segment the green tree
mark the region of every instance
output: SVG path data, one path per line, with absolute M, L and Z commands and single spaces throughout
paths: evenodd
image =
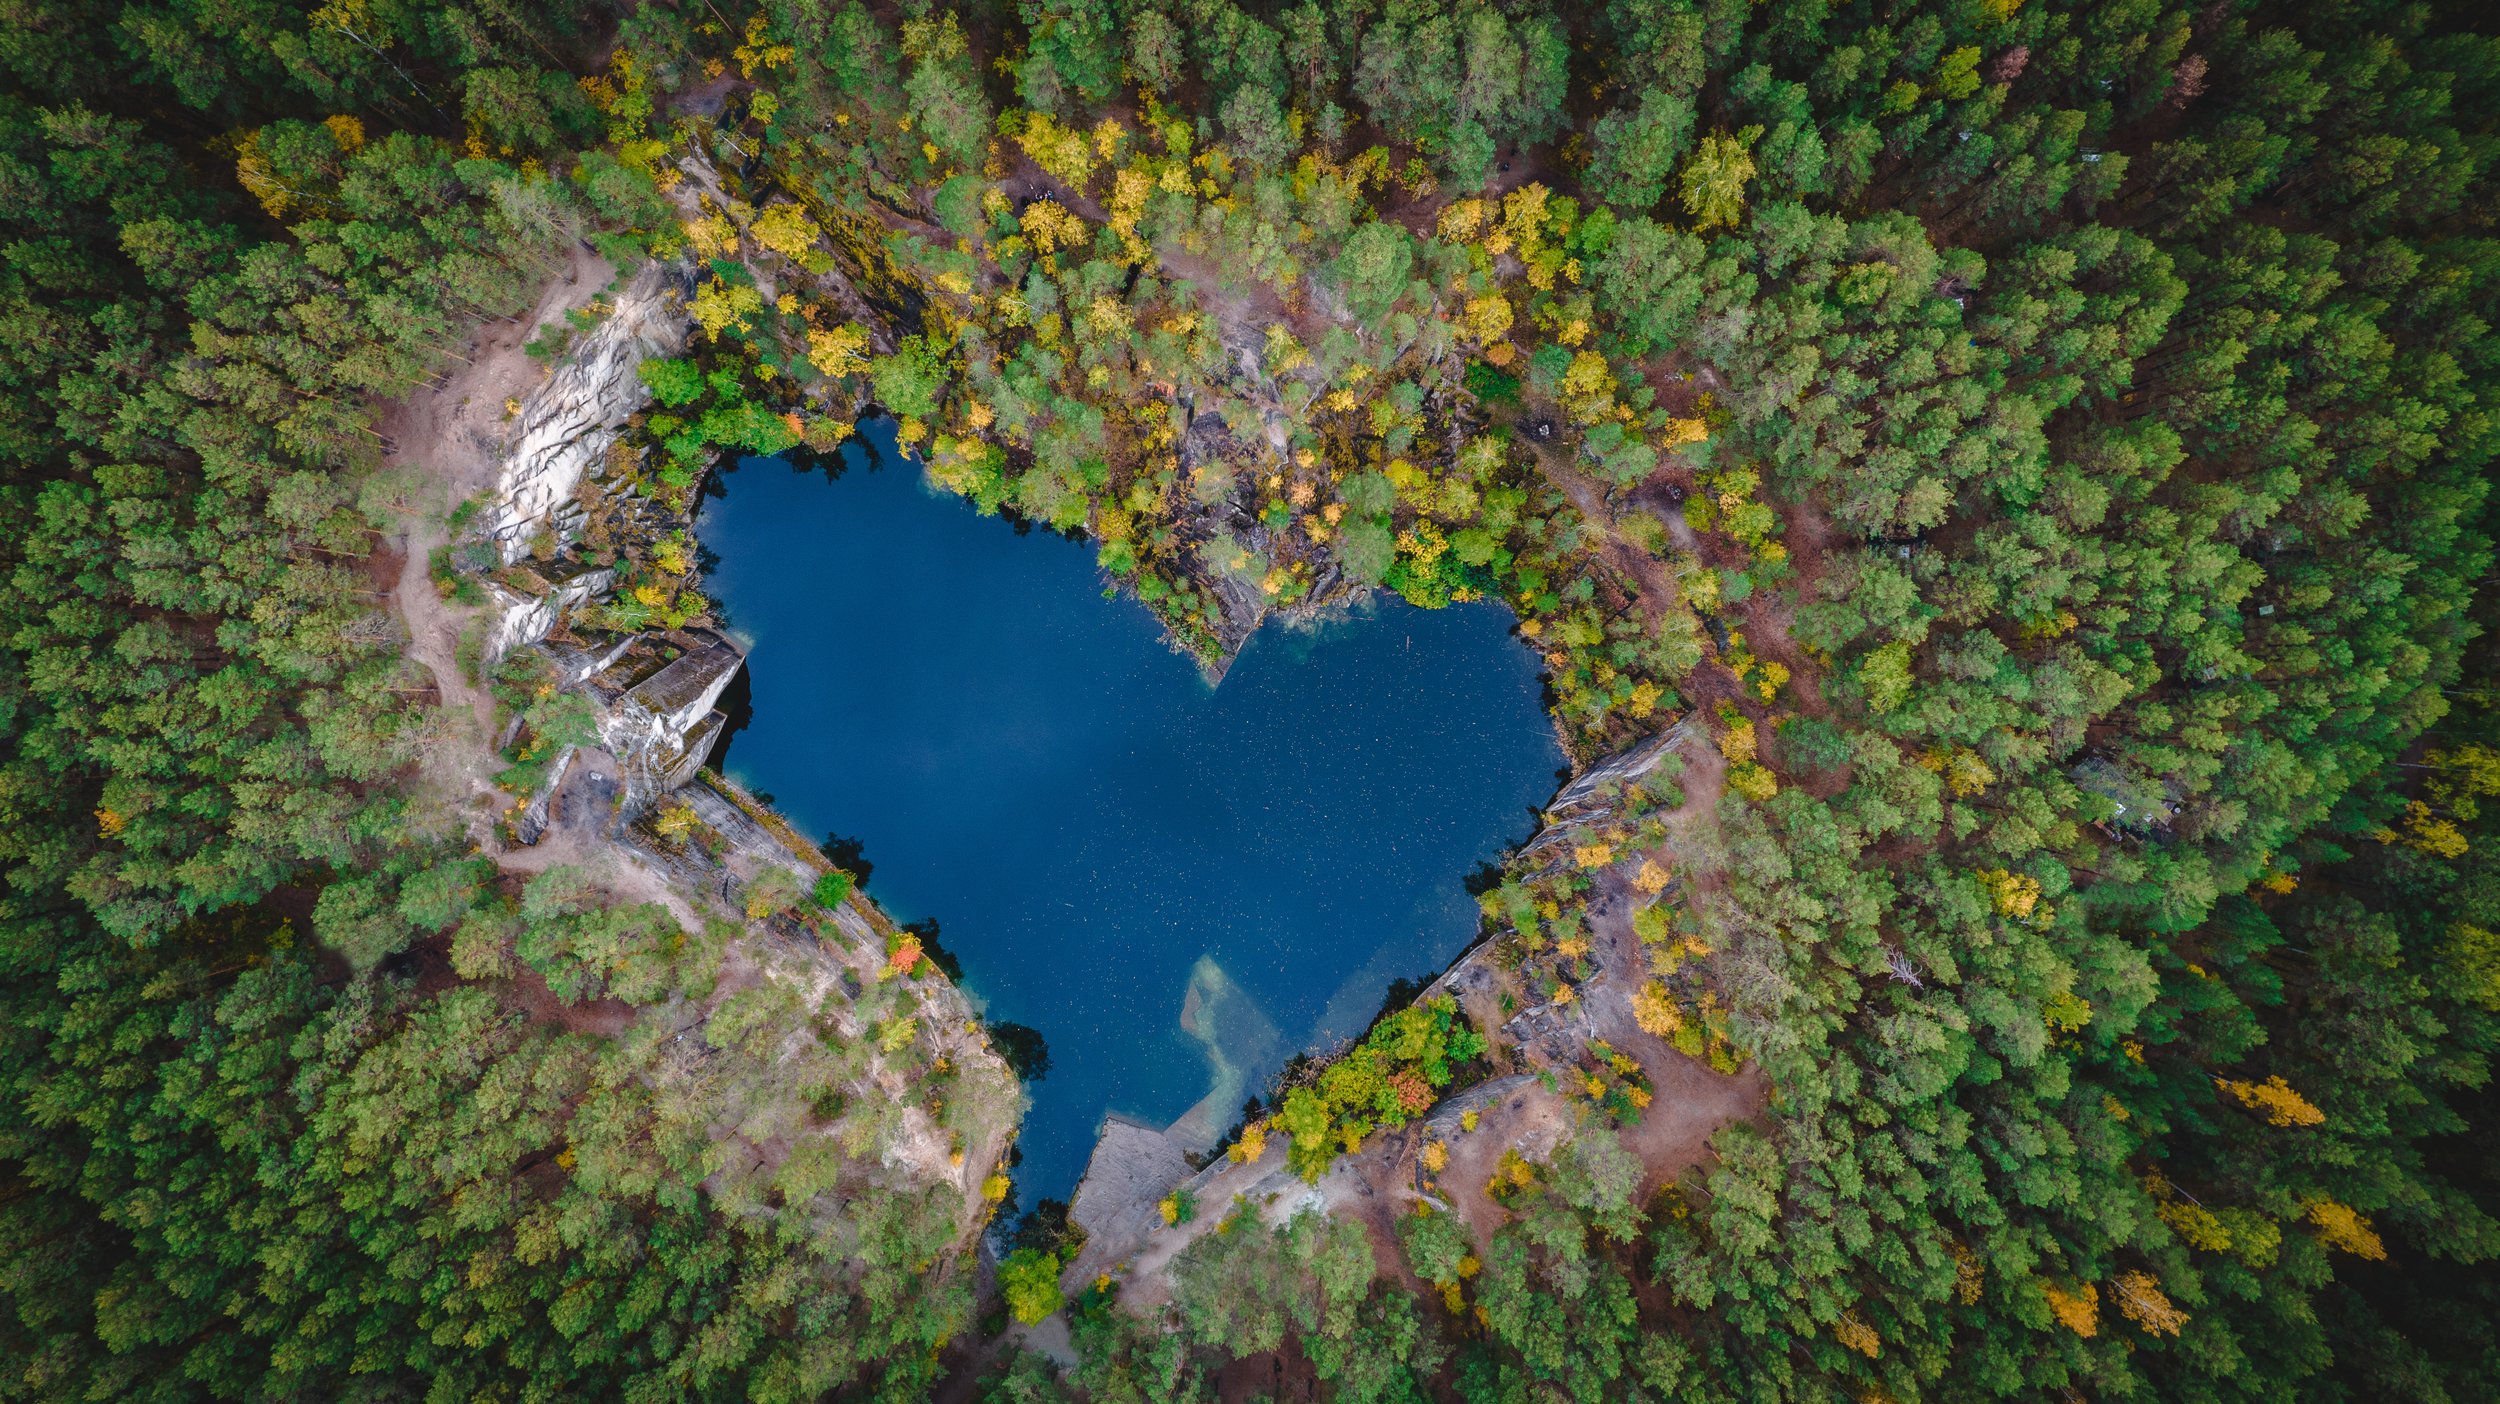
M 1185 49 L 1180 31 L 1168 15 L 1157 9 L 1146 8 L 1133 15 L 1127 27 L 1129 70 L 1146 91 L 1169 94 L 1182 80 Z
M 945 156 L 964 168 L 979 165 L 991 124 L 989 104 L 970 61 L 968 45 L 955 16 L 949 12 L 936 19 L 914 19 L 904 25 L 901 48 L 912 64 L 903 86 L 917 130 Z
M 1413 239 L 1403 227 L 1387 221 L 1367 221 L 1355 229 L 1336 259 L 1335 269 L 1350 310 L 1360 319 L 1373 320 L 1383 316 L 1406 290 L 1413 268 Z
M 942 345 L 926 337 L 904 338 L 894 354 L 872 359 L 869 375 L 879 403 L 898 417 L 925 419 L 936 414 L 940 400 L 951 382 Z
M 1028 1247 L 1015 1250 L 999 1263 L 998 1274 L 1000 1288 L 1015 1319 L 1028 1325 L 1037 1324 L 1060 1311 L 1065 1301 L 1059 1282 L 1061 1265 L 1057 1255 Z
M 1222 107 L 1225 135 L 1243 160 L 1255 168 L 1272 168 L 1282 164 L 1293 154 L 1294 140 L 1275 95 L 1263 87 L 1245 85 L 1237 89 Z
M 1731 136 L 1721 133 L 1704 137 L 1682 174 L 1680 199 L 1701 230 L 1717 225 L 1735 225 L 1742 219 L 1744 190 L 1756 171 L 1750 148 L 1763 129 L 1751 125 Z
M 1690 149 L 1696 111 L 1689 102 L 1663 90 L 1643 93 L 1635 105 L 1604 114 L 1590 130 L 1589 188 L 1597 197 L 1626 210 L 1647 211 L 1661 201 L 1676 167 Z
M 690 405 L 705 393 L 706 385 L 703 373 L 693 361 L 685 359 L 654 359 L 637 365 L 637 375 L 659 403 L 672 408 Z
M 812 886 L 812 897 L 818 906 L 828 911 L 837 910 L 850 896 L 856 885 L 853 875 L 843 869 L 834 869 L 818 875 Z
M 1019 0 L 1019 13 L 1027 29 L 1030 49 L 1018 73 L 1019 89 L 1028 104 L 1046 111 L 1067 112 L 1072 97 L 1087 103 L 1101 103 L 1117 91 L 1121 65 L 1121 49 L 1115 9 L 1107 0 Z

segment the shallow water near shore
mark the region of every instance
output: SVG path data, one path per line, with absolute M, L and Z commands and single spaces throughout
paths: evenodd
M 747 706 L 715 763 L 771 800 L 804 834 L 856 841 L 869 868 L 868 892 L 899 922 L 932 919 L 987 1016 L 1039 1029 L 1051 1058 L 1020 1137 L 1022 1201 L 1070 1194 L 1106 1111 L 1207 1139 L 1229 1127 L 1290 1053 L 1360 1033 L 1396 977 L 1429 978 L 1468 944 L 1478 924 L 1465 876 L 1526 837 L 1564 762 L 1541 707 L 1537 657 L 1510 633 L 1510 613 L 1486 602 L 1427 612 L 1385 599 L 1312 627 L 1265 626 L 1214 689 L 1133 598 L 1104 598 L 1091 547 L 979 514 L 894 455 L 891 424 L 871 424 L 823 468 L 755 458 L 714 478 L 697 530 L 712 560 L 704 586 L 750 651 Z

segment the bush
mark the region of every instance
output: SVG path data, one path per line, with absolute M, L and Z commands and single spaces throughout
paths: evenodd
M 1313 1085 L 1293 1088 L 1272 1123 L 1294 1139 L 1289 1163 L 1307 1180 L 1315 1182 L 1339 1153 L 1352 1153 L 1375 1128 L 1397 1129 L 1428 1109 L 1454 1077 L 1454 1065 L 1483 1056 L 1488 1045 L 1459 1012 L 1453 999 L 1445 995 L 1384 1017 L 1357 1047 L 1320 1073 Z
M 1521 385 L 1519 377 L 1483 362 L 1474 362 L 1467 368 L 1464 380 L 1465 388 L 1488 406 L 1518 401 Z
M 743 905 L 744 914 L 751 919 L 759 920 L 771 917 L 787 910 L 798 902 L 803 894 L 798 878 L 789 869 L 775 865 L 767 867 L 756 875 L 747 888 Z
M 812 894 L 815 901 L 824 910 L 831 911 L 840 907 L 851 895 L 855 887 L 855 880 L 851 874 L 838 868 L 820 875 L 813 886 Z

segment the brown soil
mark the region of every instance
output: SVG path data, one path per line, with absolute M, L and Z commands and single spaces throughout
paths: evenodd
M 551 990 L 537 971 L 519 964 L 501 989 L 506 1004 L 539 1022 L 574 1032 L 610 1037 L 623 1033 L 637 1021 L 637 1010 L 621 1001 L 604 997 L 568 1005 Z
M 1704 1062 L 1679 1053 L 1659 1039 L 1640 1030 L 1631 1013 L 1628 992 L 1648 977 L 1648 956 L 1630 926 L 1635 904 L 1626 893 L 1620 867 L 1610 872 L 1604 897 L 1590 909 L 1590 925 L 1601 967 L 1622 984 L 1591 999 L 1599 1036 L 1641 1064 L 1654 1097 L 1639 1121 L 1620 1130 L 1621 1140 L 1645 1164 L 1644 1192 L 1651 1192 L 1711 1160 L 1708 1142 L 1722 1125 L 1759 1116 L 1767 1100 L 1768 1085 L 1759 1065 L 1750 1062 L 1731 1075 L 1717 1073 Z M 1703 873 L 1687 866 L 1684 879 L 1692 885 Z M 1676 845 L 1658 855 L 1665 862 Z

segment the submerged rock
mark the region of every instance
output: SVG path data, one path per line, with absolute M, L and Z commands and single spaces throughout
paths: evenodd
M 1210 956 L 1202 956 L 1192 969 L 1179 1018 L 1182 1030 L 1201 1045 L 1209 1066 L 1209 1091 L 1164 1132 L 1189 1153 L 1202 1155 L 1214 1149 L 1226 1129 L 1238 1118 L 1241 1105 L 1253 1088 L 1249 1078 L 1272 1068 L 1277 1059 L 1282 1036 L 1255 1001 L 1234 982 Z

